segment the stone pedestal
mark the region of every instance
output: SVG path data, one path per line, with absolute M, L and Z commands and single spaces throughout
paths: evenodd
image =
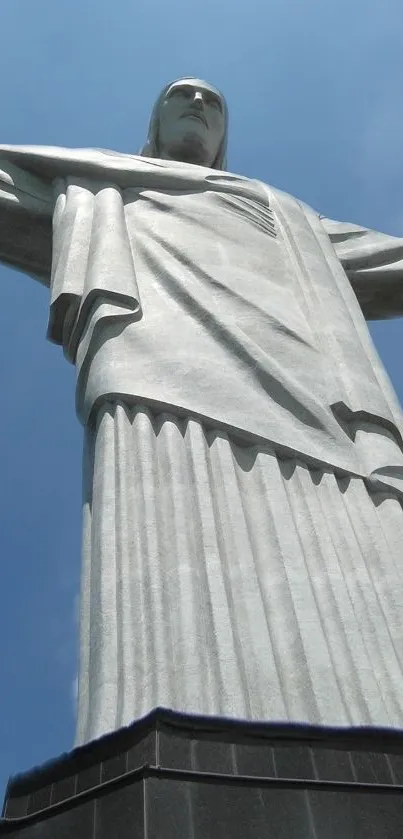
M 400 839 L 403 834 L 403 733 L 389 730 L 363 729 L 334 730 L 317 727 L 245 723 L 207 718 L 184 716 L 158 709 L 143 720 L 65 755 L 50 763 L 11 780 L 7 789 L 0 835 L 21 839 L 186 839 L 343 839 Z

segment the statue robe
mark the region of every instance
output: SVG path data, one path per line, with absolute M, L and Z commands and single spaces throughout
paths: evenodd
M 79 698 L 77 742 L 81 743 L 127 723 L 160 705 L 180 711 L 254 719 L 288 720 L 335 725 L 400 725 L 402 717 L 403 600 L 401 574 L 403 461 L 400 410 L 363 318 L 402 314 L 403 241 L 354 226 L 330 222 L 294 198 L 247 178 L 190 165 L 99 151 L 4 147 L 0 147 L 0 258 L 50 285 L 49 339 L 62 345 L 66 355 L 77 367 L 77 412 L 85 428 L 83 561 Z

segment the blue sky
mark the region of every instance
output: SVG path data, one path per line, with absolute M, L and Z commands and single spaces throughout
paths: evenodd
M 150 108 L 163 84 L 186 73 L 206 78 L 225 91 L 231 114 L 229 164 L 231 170 L 266 181 L 305 200 L 326 215 L 403 236 L 403 54 L 401 43 L 403 8 L 401 0 L 247 0 L 175 0 L 143 4 L 127 0 L 1 0 L 2 47 L 0 53 L 1 102 L 1 143 L 104 147 L 135 153 L 144 140 Z M 0 266 L 0 391 L 3 397 L 0 418 L 1 507 L 0 532 L 0 790 L 10 773 L 28 768 L 71 748 L 74 728 L 74 682 L 76 670 L 77 604 L 80 562 L 81 430 L 74 414 L 74 373 L 59 349 L 46 342 L 47 292 L 32 280 Z M 403 397 L 403 336 L 402 319 L 371 325 L 372 336 L 399 395 Z

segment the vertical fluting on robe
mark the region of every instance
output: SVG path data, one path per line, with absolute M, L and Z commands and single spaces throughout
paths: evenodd
M 392 492 L 369 493 L 363 480 L 310 469 L 297 459 L 279 460 L 272 450 L 237 446 L 225 433 L 208 430 L 198 420 L 180 420 L 167 413 L 154 417 L 147 408 L 116 402 L 100 407 L 93 430 L 87 429 L 86 447 L 81 644 L 77 744 L 129 723 L 159 705 L 182 711 L 251 719 L 302 721 L 332 725 L 402 725 L 403 617 L 399 603 L 403 572 L 396 558 L 400 556 L 403 533 L 402 506 Z
M 154 417 L 140 404 L 163 405 L 251 434 L 251 412 L 247 397 L 243 424 L 210 409 L 209 400 L 197 406 L 171 398 L 163 363 L 157 368 L 158 393 L 149 394 L 149 366 L 142 363 L 135 376 L 141 311 L 137 282 L 145 305 L 149 276 L 138 274 L 138 218 L 131 215 L 135 194 L 149 190 L 177 199 L 179 193 L 227 195 L 246 214 L 248 200 L 256 201 L 257 184 L 236 176 L 191 166 L 95 151 L 2 147 L 0 179 L 0 258 L 48 283 L 53 239 L 49 338 L 63 346 L 67 357 L 78 366 L 78 412 L 85 427 L 86 447 L 80 689 L 77 742 L 82 742 L 131 721 L 157 705 L 211 714 L 336 724 L 402 724 L 401 506 L 396 493 L 402 492 L 400 411 L 347 279 L 346 270 L 365 310 L 365 295 L 376 287 L 380 311 L 400 312 L 403 241 L 356 229 L 347 231 L 348 248 L 339 248 L 347 232 L 329 232 L 315 212 L 291 197 L 260 185 L 264 206 L 285 249 L 276 279 L 282 289 L 285 265 L 292 265 L 293 293 L 313 333 L 325 375 L 323 408 L 331 408 L 354 444 L 354 461 L 346 470 L 366 477 L 337 478 L 331 471 L 332 445 L 322 453 L 329 471 L 310 470 L 301 460 L 319 455 L 308 446 L 298 448 L 294 433 L 287 434 L 287 442 L 302 458 L 282 460 L 274 451 L 283 422 L 270 434 L 257 434 L 270 442 L 265 450 L 238 448 L 224 433 L 216 434 L 195 420 L 179 421 L 173 416 Z M 119 356 L 113 340 L 97 381 L 99 348 L 108 338 L 111 318 L 116 332 L 126 332 Z M 252 416 L 272 416 L 275 392 L 269 386 L 265 408 Z M 166 252 L 162 249 L 153 280 L 167 270 Z M 178 321 L 171 317 L 173 344 L 178 340 Z M 285 359 L 277 344 L 269 359 Z M 188 358 L 205 359 L 188 344 Z M 248 235 L 238 234 L 231 240 L 249 243 Z M 137 410 L 125 407 L 124 398 L 139 404 Z M 52 235 L 53 186 L 57 186 Z M 229 245 L 228 266 L 237 265 Z M 243 393 L 238 378 L 230 391 Z M 390 288 L 395 285 L 396 301 L 390 304 Z M 162 341 L 163 359 L 173 360 Z M 85 388 L 91 371 L 95 389 Z M 201 379 L 187 371 L 199 390 Z

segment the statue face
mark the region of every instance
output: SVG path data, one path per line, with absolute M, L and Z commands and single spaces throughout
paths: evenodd
M 169 89 L 160 110 L 158 141 L 161 157 L 207 166 L 211 166 L 216 158 L 225 130 L 225 106 L 219 91 L 204 82 L 196 79 L 186 79 L 174 83 Z

